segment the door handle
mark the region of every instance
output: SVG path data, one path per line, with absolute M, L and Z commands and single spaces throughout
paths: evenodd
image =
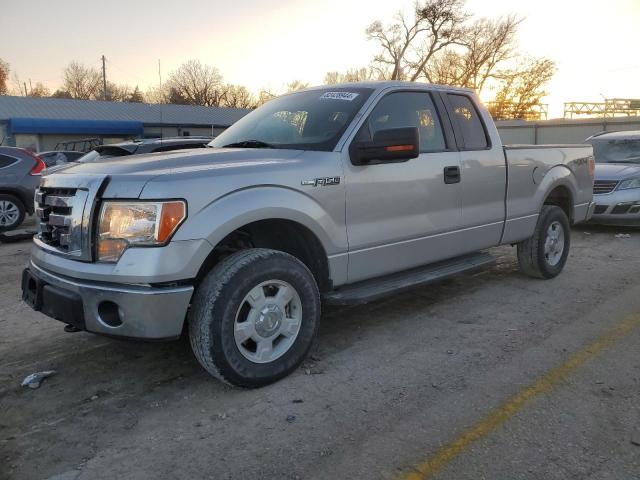
M 460 168 L 457 166 L 448 166 L 444 168 L 444 184 L 451 184 L 458 183 L 461 181 L 461 177 Z

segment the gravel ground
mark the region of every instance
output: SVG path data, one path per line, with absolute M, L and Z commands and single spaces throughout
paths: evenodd
M 28 258 L 29 242 L 0 244 L 0 479 L 247 479 L 281 479 L 400 478 L 515 395 L 625 319 L 640 315 L 640 231 L 580 227 L 573 232 L 572 252 L 563 275 L 547 282 L 523 277 L 516 269 L 515 250 L 507 246 L 491 250 L 498 259 L 497 266 L 356 308 L 325 309 L 319 337 L 311 356 L 297 372 L 276 384 L 255 391 L 229 388 L 208 377 L 195 361 L 186 341 L 158 344 L 116 340 L 84 333 L 63 333 L 62 324 L 34 312 L 19 301 L 19 275 Z M 640 477 L 640 419 L 640 327 L 634 329 L 581 364 L 568 376 L 512 413 L 510 417 L 453 454 L 434 475 L 439 479 L 636 479 Z M 51 369 L 59 372 L 35 390 L 20 388 L 20 381 L 30 373 Z M 629 233 L 630 238 L 615 238 L 619 232 Z

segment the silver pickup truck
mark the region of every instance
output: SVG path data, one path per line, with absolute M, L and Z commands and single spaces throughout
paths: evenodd
M 188 333 L 195 356 L 209 373 L 232 384 L 256 388 L 293 372 L 309 351 L 319 326 L 321 304 L 356 304 L 492 263 L 492 256 L 479 251 L 500 244 L 516 244 L 521 271 L 537 278 L 552 278 L 561 272 L 568 256 L 571 224 L 587 220 L 592 212 L 593 160 L 591 146 L 503 146 L 492 120 L 471 91 L 416 83 L 374 82 L 315 88 L 279 97 L 256 109 L 212 141 L 207 149 L 158 153 L 72 165 L 44 177 L 35 198 L 40 227 L 22 283 L 23 299 L 38 311 L 68 324 L 66 329 L 145 339 L 173 339 Z

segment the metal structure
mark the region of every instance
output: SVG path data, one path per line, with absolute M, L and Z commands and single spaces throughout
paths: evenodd
M 517 119 L 529 121 L 546 120 L 548 115 L 548 104 L 539 104 L 530 106 L 526 108 L 516 103 L 510 102 L 489 102 L 486 104 L 490 113 L 494 120 L 510 120 Z
M 603 102 L 570 102 L 564 103 L 564 118 L 574 118 L 574 116 L 584 116 L 602 118 L 625 117 L 636 117 L 640 116 L 640 99 L 621 99 L 615 98 L 613 99 L 607 99 Z
M 86 138 L 88 139 L 83 139 L 66 141 L 57 143 L 54 150 L 88 152 L 103 143 L 102 138 Z

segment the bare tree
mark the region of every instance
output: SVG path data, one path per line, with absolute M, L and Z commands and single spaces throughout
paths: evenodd
M 513 58 L 515 54 L 517 29 L 522 19 L 513 15 L 494 20 L 479 19 L 466 29 L 460 45 L 443 50 L 424 66 L 421 73 L 428 82 L 471 88 L 479 92 L 483 90 L 488 80 L 495 78 L 497 69 L 507 61 Z
M 385 25 L 380 21 L 373 22 L 366 30 L 367 39 L 379 43 L 380 51 L 374 58 L 373 67 L 382 78 L 393 80 L 407 80 L 416 81 L 423 73 L 425 67 L 437 53 L 452 45 L 460 44 L 465 31 L 464 24 L 470 16 L 464 10 L 464 0 L 425 0 L 421 3 L 416 2 L 412 18 L 407 18 L 401 11 L 397 14 L 393 23 Z
M 57 89 L 51 96 L 52 98 L 71 99 L 72 97 L 68 92 L 62 89 Z
M 230 108 L 255 108 L 258 102 L 251 92 L 246 87 L 239 85 L 228 84 L 224 86 L 224 90 L 222 106 Z
M 137 85 L 128 97 L 126 101 L 132 103 L 143 103 L 144 101 L 144 97 L 138 86 Z
M 262 105 L 272 99 L 276 97 L 278 94 L 267 88 L 264 88 L 259 92 L 256 107 Z
M 373 69 L 363 67 L 358 69 L 350 69 L 343 73 L 336 71 L 331 71 L 326 73 L 324 79 L 324 84 L 331 84 L 348 83 L 372 80 L 378 80 L 379 78 L 376 74 Z
M 73 99 L 93 99 L 100 98 L 102 93 L 102 77 L 99 71 L 94 68 L 86 66 L 77 62 L 71 62 L 65 69 L 63 75 L 63 85 L 62 90 L 67 92 Z
M 29 96 L 32 97 L 40 98 L 47 97 L 51 96 L 50 90 L 40 82 L 36 82 L 35 86 L 32 87 L 29 91 Z
M 300 80 L 293 80 L 286 85 L 286 91 L 287 93 L 305 89 L 309 87 L 309 83 L 308 82 L 304 82 Z
M 9 78 L 10 68 L 8 63 L 1 59 L 0 60 L 0 95 L 7 95 L 9 88 L 7 84 Z
M 489 111 L 495 119 L 528 119 L 537 107 L 541 106 L 541 100 L 547 93 L 544 88 L 552 78 L 556 69 L 555 63 L 551 60 L 546 58 L 530 58 L 521 61 L 515 68 L 504 71 L 500 74 L 501 84 L 494 101 L 490 105 Z
M 190 60 L 183 64 L 170 74 L 167 86 L 172 94 L 173 100 L 178 100 L 183 103 L 194 105 L 213 106 L 218 106 L 221 104 L 223 92 L 222 85 L 222 77 L 217 68 L 213 66 L 203 64 L 198 60 Z
M 168 94 L 167 89 L 164 85 L 163 88 L 157 87 L 149 87 L 144 95 L 144 100 L 148 103 L 157 104 L 161 104 L 168 103 Z
M 128 102 L 132 92 L 130 87 L 127 85 L 121 85 L 111 82 L 107 82 L 107 86 L 106 99 L 110 101 L 121 102 Z

